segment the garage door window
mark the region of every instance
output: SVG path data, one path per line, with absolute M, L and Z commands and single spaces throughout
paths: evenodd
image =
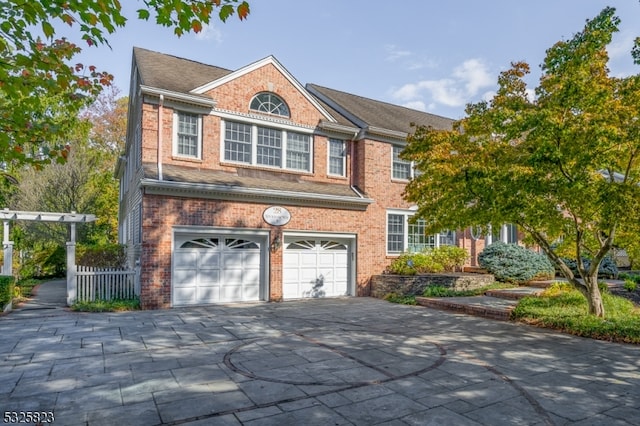
M 232 249 L 258 249 L 259 247 L 255 242 L 241 239 L 225 239 L 225 244 L 227 248 Z
M 186 242 L 181 245 L 180 248 L 217 248 L 219 244 L 219 240 L 216 238 L 201 238 L 192 240 Z

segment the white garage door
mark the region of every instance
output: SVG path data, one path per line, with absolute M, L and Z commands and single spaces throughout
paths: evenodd
M 225 235 L 209 236 L 181 236 L 177 235 L 174 254 L 174 263 L 172 285 L 173 306 L 190 305 L 259 300 L 260 296 L 261 246 L 260 239 L 243 236 L 237 237 Z
M 349 241 L 326 238 L 312 238 L 286 237 L 283 263 L 283 298 L 331 297 L 348 295 L 348 277 Z

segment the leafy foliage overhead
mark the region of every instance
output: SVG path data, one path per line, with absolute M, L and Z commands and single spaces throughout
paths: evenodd
M 566 278 L 579 289 L 589 301 L 590 312 L 599 316 L 605 315 L 597 283 L 598 266 L 613 246 L 618 229 L 637 225 L 640 220 L 640 76 L 618 77 L 609 76 L 607 48 L 620 22 L 613 8 L 605 8 L 598 16 L 587 22 L 583 30 L 570 39 L 558 42 L 548 50 L 542 68 L 542 75 L 533 100 L 523 79 L 529 71 L 529 65 L 518 61 L 498 78 L 499 89 L 491 101 L 468 105 L 465 117 L 450 131 L 438 131 L 425 127 L 416 127 L 414 134 L 409 136 L 404 158 L 414 161 L 421 174 L 407 185 L 406 198 L 420 206 L 416 216 L 425 219 L 429 232 L 490 224 L 513 223 L 518 225 L 549 257 Z M 560 238 L 574 246 L 574 254 L 578 262 L 578 276 L 573 273 L 553 249 Z M 640 37 L 632 51 L 636 63 L 640 63 Z M 580 261 L 585 257 L 592 259 L 588 266 Z
M 77 124 L 77 115 L 106 86 L 110 85 L 113 79 L 109 73 L 81 63 L 73 63 L 73 58 L 83 49 L 79 44 L 57 36 L 56 28 L 67 26 L 77 29 L 81 40 L 88 46 L 108 45 L 108 36 L 127 23 L 119 0 L 31 0 L 0 0 L 0 162 L 25 163 L 37 163 L 66 160 L 69 149 L 64 138 Z M 242 20 L 249 15 L 249 3 L 238 0 L 138 0 L 140 7 L 137 12 L 138 18 L 145 20 L 153 18 L 157 24 L 171 28 L 179 36 L 189 31 L 198 32 L 216 16 L 224 22 L 235 13 Z

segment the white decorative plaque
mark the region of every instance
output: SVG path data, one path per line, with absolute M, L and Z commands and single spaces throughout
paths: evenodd
M 290 221 L 291 217 L 290 212 L 286 208 L 279 206 L 273 206 L 266 209 L 263 213 L 263 218 L 265 222 L 271 225 L 278 226 L 286 225 Z

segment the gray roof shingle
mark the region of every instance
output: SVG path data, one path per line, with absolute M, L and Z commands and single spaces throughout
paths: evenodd
M 430 126 L 439 129 L 451 129 L 454 120 L 428 113 L 324 87 L 314 84 L 307 84 L 306 88 L 335 119 L 340 124 L 350 126 L 372 127 L 394 131 L 394 132 L 412 133 L 411 123 Z M 188 93 L 192 90 L 203 85 L 219 79 L 234 71 L 166 54 L 160 53 L 134 46 L 133 54 L 141 76 L 141 84 L 152 87 L 182 93 Z
M 137 47 L 133 47 L 133 53 L 141 78 L 141 84 L 152 87 L 182 93 L 188 93 L 192 90 L 205 84 L 223 77 L 233 71 L 225 69 L 182 58 L 160 53 Z
M 306 84 L 307 89 L 315 96 L 319 97 L 330 104 L 334 104 L 347 111 L 356 125 L 365 125 L 394 131 L 412 133 L 411 123 L 428 126 L 438 129 L 451 129 L 454 120 L 428 113 L 380 101 L 370 99 L 344 92 L 312 84 Z

